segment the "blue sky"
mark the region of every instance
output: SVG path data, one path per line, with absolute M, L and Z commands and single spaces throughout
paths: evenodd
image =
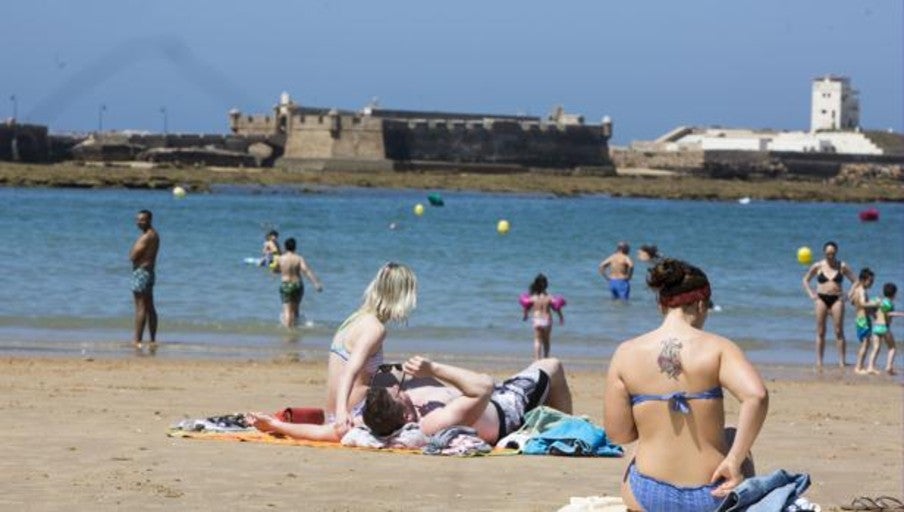
M 558 2 L 463 0 L 452 2 L 368 0 L 342 2 L 165 0 L 49 1 L 5 2 L 0 15 L 0 33 L 7 44 L 0 56 L 0 117 L 8 117 L 16 107 L 20 120 L 49 124 L 54 131 L 95 130 L 103 104 L 103 128 L 162 131 L 164 107 L 170 131 L 223 133 L 227 128 L 226 112 L 234 106 L 245 112 L 267 112 L 284 89 L 300 104 L 359 109 L 375 97 L 387 108 L 546 115 L 558 103 L 596 123 L 606 114 L 615 121 L 615 144 L 654 138 L 681 124 L 806 130 L 809 123 L 810 80 L 826 73 L 849 75 L 861 95 L 861 124 L 868 128 L 904 130 L 904 2 L 897 0 L 838 0 L 562 1 Z

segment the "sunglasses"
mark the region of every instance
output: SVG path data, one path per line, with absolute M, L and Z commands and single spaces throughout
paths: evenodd
M 400 393 L 407 374 L 403 371 L 403 367 L 401 363 L 385 363 L 378 366 L 371 380 L 371 386 L 380 385 L 377 381 L 379 380 L 384 382 L 382 387 L 391 387 L 393 384 L 386 385 L 387 377 L 390 376 L 395 380 L 398 385 L 396 396 Z M 401 377 L 398 377 L 392 372 L 397 371 L 401 373 Z

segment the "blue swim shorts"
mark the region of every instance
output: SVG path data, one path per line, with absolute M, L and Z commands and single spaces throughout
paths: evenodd
M 609 282 L 611 294 L 613 299 L 629 300 L 630 292 L 630 282 L 626 279 L 610 279 Z

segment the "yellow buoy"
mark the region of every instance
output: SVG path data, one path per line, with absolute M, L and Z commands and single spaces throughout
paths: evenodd
M 185 189 L 183 187 L 179 186 L 175 186 L 172 190 L 172 194 L 177 198 L 181 198 L 185 197 L 187 193 Z
M 503 219 L 498 221 L 497 226 L 497 232 L 502 235 L 503 235 L 507 234 L 510 228 L 510 224 L 507 220 Z
M 423 204 L 419 203 L 415 205 L 413 210 L 415 215 L 419 216 L 423 215 L 424 211 L 424 207 Z
M 803 265 L 809 265 L 812 261 L 812 253 L 810 247 L 803 246 L 798 249 L 797 254 L 797 259 L 799 263 Z

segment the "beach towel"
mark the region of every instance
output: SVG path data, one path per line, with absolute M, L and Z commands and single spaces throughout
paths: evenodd
M 624 454 L 622 447 L 609 442 L 603 429 L 593 424 L 585 418 L 572 417 L 556 422 L 554 427 L 550 428 L 531 437 L 523 447 L 522 453 L 529 455 L 556 455 L 579 456 L 620 457 Z
M 505 437 L 497 441 L 496 448 L 507 448 L 521 451 L 528 440 L 535 435 L 543 431 L 556 426 L 558 422 L 572 418 L 573 416 L 547 406 L 540 406 L 525 414 L 524 423 L 521 428 L 511 433 Z
M 186 419 L 173 424 L 168 430 L 166 435 L 174 438 L 264 443 L 315 447 L 350 448 L 397 453 L 421 454 L 432 438 L 423 433 L 416 423 L 409 423 L 389 436 L 381 437 L 374 436 L 366 427 L 361 426 L 351 429 L 340 442 L 318 441 L 291 438 L 284 435 L 262 432 L 244 422 L 244 414 L 233 414 L 197 419 Z M 467 427 L 455 427 L 439 432 L 434 440 L 434 448 L 440 451 L 431 455 L 515 455 L 518 451 L 501 449 L 493 450 L 483 441 L 476 436 L 476 431 Z
M 622 499 L 618 497 L 604 496 L 592 496 L 588 497 L 572 497 L 569 504 L 559 509 L 558 512 L 627 512 L 627 509 Z

